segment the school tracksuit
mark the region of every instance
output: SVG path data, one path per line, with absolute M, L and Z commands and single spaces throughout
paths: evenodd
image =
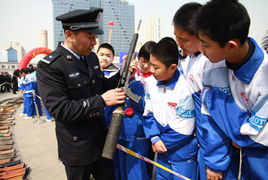
M 25 91 L 35 90 L 35 93 L 38 94 L 38 91 L 36 81 L 32 74 L 27 74 L 23 79 L 21 85 L 21 89 L 23 89 Z M 36 111 L 34 103 L 33 94 L 34 93 L 29 92 L 24 94 L 25 99 L 24 97 L 25 102 L 26 114 L 29 117 L 34 116 L 36 115 Z M 41 106 L 41 104 L 39 98 L 35 97 L 35 101 L 37 104 L 38 110 L 40 115 L 42 115 Z
M 160 140 L 162 140 L 168 151 L 165 153 L 158 153 L 158 157 L 157 162 L 191 179 L 195 179 L 196 175 L 196 156 L 198 147 L 196 138 L 194 137 L 195 121 L 195 114 L 194 103 L 190 92 L 187 87 L 187 83 L 184 76 L 177 70 L 170 82 L 166 84 L 162 82 L 157 82 L 153 77 L 149 78 L 148 87 L 149 85 L 148 91 L 145 96 L 146 101 L 144 113 L 144 128 L 146 137 L 151 139 L 152 144 Z M 156 179 L 181 179 L 168 172 L 158 167 L 156 169 Z
M 129 98 L 126 99 L 124 110 L 127 111 L 132 109 L 134 112 L 131 114 L 125 113 L 122 123 L 121 128 L 119 139 L 119 144 L 120 144 L 130 149 L 143 156 L 148 157 L 150 143 L 148 139 L 145 138 L 144 130 L 143 125 L 143 116 L 145 102 L 144 101 L 144 94 L 145 96 L 144 88 L 141 81 L 136 81 L 133 77 L 133 81 L 130 82 L 129 87 L 135 95 L 141 96 L 141 99 L 138 104 Z M 121 179 L 124 180 L 151 180 L 151 174 L 149 174 L 148 164 L 145 162 L 122 151 L 119 151 L 119 160 Z
M 143 156 L 148 157 L 150 142 L 145 137 L 143 126 L 143 115 L 145 103 L 144 101 L 146 78 L 152 74 L 150 73 L 142 73 L 140 72 L 135 74 L 135 79 L 134 77 L 130 78 L 129 87 L 133 93 L 141 97 L 140 101 L 137 103 L 130 99 L 131 98 L 126 98 L 124 110 L 129 109 L 133 109 L 133 114 L 125 113 L 122 123 L 119 138 L 119 144 L 120 144 L 129 149 L 130 149 Z M 117 150 L 115 154 L 114 159 L 115 175 L 117 180 L 151 180 L 151 166 L 147 163 L 122 151 Z M 110 106 L 105 108 L 106 124 L 109 128 L 109 124 L 112 117 L 112 113 L 117 106 Z M 106 71 L 104 76 L 111 77 L 110 73 Z
M 201 180 L 207 180 L 206 167 L 214 171 L 223 173 L 223 179 L 237 179 L 238 172 L 239 158 L 239 151 L 236 149 L 232 150 L 233 148 L 230 141 L 224 134 L 216 125 L 209 122 L 212 120 L 211 116 L 207 113 L 201 112 L 201 107 L 204 106 L 201 102 L 201 92 L 204 88 L 203 86 L 207 78 L 215 78 L 216 82 L 218 77 L 221 76 L 221 68 L 226 69 L 225 63 L 220 63 L 214 64 L 209 61 L 202 53 L 199 52 L 189 56 L 185 59 L 181 61 L 181 68 L 188 82 L 189 88 L 192 94 L 194 100 L 196 112 L 196 134 L 200 147 L 198 153 L 198 167 L 199 175 L 198 175 Z M 225 142 L 224 146 L 218 147 L 214 147 L 214 141 Z M 228 88 L 228 85 L 220 84 L 219 88 Z M 208 83 L 215 83 L 213 79 L 209 79 Z M 219 71 L 219 74 L 215 73 Z
M 222 131 L 238 145 L 243 147 L 243 156 L 242 179 L 266 179 L 268 175 L 267 167 L 268 169 L 268 127 L 267 123 L 268 117 L 268 83 L 267 79 L 268 71 L 268 58 L 266 52 L 262 50 L 252 38 L 247 39 L 254 45 L 254 53 L 246 63 L 237 70 L 228 69 L 225 73 L 224 81 L 228 82 L 230 86 L 227 93 L 222 92 L 222 91 L 212 87 L 212 88 L 204 92 L 204 103 L 210 113 L 213 117 L 214 121 Z

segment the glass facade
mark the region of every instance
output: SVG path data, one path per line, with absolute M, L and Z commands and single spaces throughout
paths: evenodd
M 17 62 L 18 60 L 17 54 L 17 50 L 13 48 L 9 48 L 7 51 L 7 54 L 8 62 Z
M 114 26 L 112 28 L 111 43 L 115 50 L 116 55 L 118 55 L 120 51 L 121 52 L 125 52 L 129 50 L 129 48 L 133 35 L 135 28 L 135 12 L 134 5 L 132 5 L 125 0 L 102 0 L 101 2 L 101 6 L 104 10 L 103 24 L 104 32 L 105 32 L 103 36 L 103 42 L 108 42 L 109 38 L 109 32 L 110 28 L 107 23 L 111 21 L 114 22 Z
M 117 56 L 121 52 L 128 51 L 132 38 L 135 28 L 135 20 L 134 5 L 129 4 L 127 0 L 64 0 L 53 0 L 53 16 L 54 38 L 54 49 L 58 44 L 58 43 L 64 40 L 64 34 L 62 28 L 61 22 L 54 20 L 57 16 L 68 12 L 77 9 L 88 9 L 91 7 L 100 7 L 104 9 L 103 18 L 103 23 L 102 21 L 104 31 L 104 35 L 98 36 L 100 43 L 108 42 L 109 38 L 109 32 L 110 28 L 108 25 L 108 21 L 113 21 L 114 25 L 112 28 L 111 44 L 114 48 Z
M 64 35 L 61 23 L 60 21 L 55 20 L 55 16 L 56 17 L 60 15 L 71 11 L 77 9 L 89 9 L 90 5 L 90 1 L 88 0 L 53 0 L 53 21 L 54 39 L 54 48 L 56 48 L 59 42 L 63 41 L 64 39 Z

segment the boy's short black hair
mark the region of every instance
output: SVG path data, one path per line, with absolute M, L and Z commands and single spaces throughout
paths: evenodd
M 115 53 L 113 46 L 108 43 L 104 43 L 102 44 L 98 47 L 97 52 L 98 53 L 101 48 L 105 48 L 111 50 L 114 57 Z
M 176 12 L 173 18 L 173 24 L 176 28 L 177 27 L 181 28 L 189 33 L 189 34 L 196 35 L 197 33 L 195 30 L 193 22 L 192 22 L 194 18 L 198 11 L 202 6 L 201 4 L 194 2 L 190 2 L 192 3 L 187 3 L 180 7 Z
M 164 37 L 166 38 L 161 39 L 158 43 L 153 46 L 151 53 L 151 55 L 155 57 L 168 68 L 169 67 L 173 64 L 179 65 L 178 64 L 178 57 L 179 53 L 178 51 L 178 47 L 175 40 L 169 37 Z
M 153 41 L 149 41 L 147 42 L 143 45 L 139 51 L 138 56 L 138 58 L 143 57 L 144 59 L 149 61 L 150 55 L 151 50 L 152 48 L 156 43 Z
M 195 25 L 199 32 L 206 34 L 211 40 L 218 42 L 221 47 L 224 47 L 227 42 L 232 39 L 238 39 L 242 45 L 244 44 L 248 36 L 249 29 L 250 23 L 250 18 L 246 9 L 243 5 L 236 0 L 211 0 L 201 8 L 195 20 Z
M 15 71 L 14 69 L 13 76 L 17 76 L 18 78 L 20 70 L 18 69 L 16 69 Z
M 21 69 L 19 73 L 22 73 L 29 74 L 29 69 L 28 68 L 24 68 L 22 69 Z

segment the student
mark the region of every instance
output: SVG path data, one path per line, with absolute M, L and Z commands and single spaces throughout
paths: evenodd
M 204 103 L 208 111 L 212 116 L 214 121 L 223 132 L 236 144 L 242 147 L 243 156 L 242 157 L 242 179 L 267 179 L 268 174 L 267 170 L 268 164 L 268 140 L 267 136 L 268 130 L 267 122 L 268 116 L 268 100 L 267 96 L 268 92 L 268 84 L 267 80 L 268 72 L 268 59 L 267 55 L 252 38 L 248 37 L 250 19 L 245 7 L 236 0 L 211 0 L 201 10 L 196 19 L 196 24 L 201 42 L 201 50 L 209 59 L 212 63 L 221 62 L 226 63 L 228 68 L 226 73 L 220 76 L 214 78 L 214 82 L 224 79 L 223 83 L 229 84 L 231 88 L 220 90 L 211 86 L 203 94 Z
M 97 50 L 97 54 L 99 61 L 101 70 L 102 70 L 106 78 L 109 78 L 115 75 L 119 70 L 119 68 L 112 63 L 114 59 L 115 52 L 113 47 L 110 44 L 106 43 L 102 43 Z
M 180 7 L 175 14 L 173 19 L 174 31 L 177 43 L 184 53 L 188 55 L 185 59 L 180 61 L 182 71 L 188 81 L 190 90 L 192 94 L 195 103 L 196 115 L 196 134 L 200 147 L 198 153 L 198 159 L 199 175 L 201 180 L 207 180 L 206 165 L 218 172 L 223 172 L 225 179 L 237 179 L 238 171 L 238 160 L 239 152 L 238 150 L 234 151 L 230 165 L 230 161 L 223 161 L 219 163 L 229 151 L 221 151 L 226 153 L 213 152 L 207 153 L 208 149 L 207 146 L 212 147 L 214 146 L 206 139 L 212 134 L 215 139 L 215 135 L 220 136 L 214 140 L 222 141 L 222 132 L 216 131 L 212 131 L 210 124 L 205 122 L 206 117 L 201 115 L 201 92 L 203 89 L 203 74 L 208 71 L 215 71 L 219 68 L 225 68 L 225 64 L 218 64 L 217 66 L 207 67 L 211 66 L 208 59 L 199 51 L 200 41 L 197 33 L 195 29 L 193 21 L 195 17 L 202 5 L 198 3 L 190 2 L 192 3 L 187 3 Z M 210 128 L 210 131 L 207 129 Z M 225 146 L 222 147 L 225 149 Z
M 194 136 L 195 120 L 195 114 L 194 103 L 188 88 L 184 88 L 188 85 L 185 78 L 177 68 L 178 62 L 178 48 L 175 41 L 171 42 L 170 39 L 161 40 L 152 49 L 150 57 L 151 68 L 154 78 L 150 78 L 148 92 L 145 97 L 146 103 L 144 113 L 144 130 L 147 138 L 151 139 L 153 151 L 158 153 L 158 157 L 157 162 L 191 179 L 195 179 L 196 173 L 196 167 L 197 141 Z M 179 178 L 159 168 L 156 168 L 156 179 L 174 179 Z
M 22 72 L 22 77 L 24 77 L 22 83 L 23 89 L 25 92 L 25 98 L 26 104 L 25 102 L 26 112 L 26 119 L 34 118 L 33 117 L 37 114 L 36 109 L 35 102 L 36 104 L 38 109 L 39 115 L 42 115 L 41 106 L 40 101 L 38 97 L 34 96 L 33 92 L 28 92 L 34 90 L 34 93 L 38 94 L 37 84 L 36 79 L 31 73 L 28 68 L 24 68 L 21 72 Z
M 34 90 L 35 95 L 34 95 L 32 99 L 34 107 L 34 115 L 36 115 L 36 107 L 38 108 L 39 115 L 41 116 L 42 114 L 41 100 L 39 94 L 39 92 L 37 86 L 36 69 L 31 63 L 28 67 L 29 73 L 30 74 L 25 77 L 30 76 L 31 81 L 33 81 L 28 85 L 30 85 L 32 90 Z M 35 107 L 35 103 L 36 103 L 37 107 L 36 105 Z
M 100 68 L 104 75 L 104 77 L 108 79 L 114 76 L 118 73 L 120 69 L 112 63 L 114 59 L 115 52 L 113 46 L 107 43 L 104 43 L 100 45 L 97 50 L 97 55 L 99 60 L 100 66 Z M 116 106 L 105 106 L 104 108 L 105 124 L 108 129 L 110 123 L 112 114 L 115 109 Z
M 29 69 L 25 68 L 19 71 L 18 86 L 18 87 L 21 93 L 22 91 L 23 95 L 23 112 L 18 116 L 22 116 L 26 117 L 27 115 L 27 111 L 26 107 L 28 106 L 28 102 L 26 98 L 26 93 L 24 93 L 25 89 L 25 87 L 23 83 L 23 81 L 25 78 L 26 74 L 28 74 L 28 70 Z
M 148 41 L 142 46 L 138 54 L 138 67 L 136 68 L 135 79 L 141 81 L 144 85 L 146 78 L 152 75 L 152 71 L 151 73 L 150 69 L 151 68 L 149 59 L 150 57 L 150 52 L 152 48 L 156 43 L 153 41 Z
M 129 82 L 129 87 L 133 93 L 141 97 L 138 103 L 135 102 L 129 98 L 126 99 L 125 106 L 125 115 L 123 119 L 119 139 L 119 143 L 124 146 L 134 151 L 143 156 L 148 157 L 150 148 L 150 143 L 149 139 L 145 138 L 143 123 L 144 120 L 142 115 L 143 115 L 145 103 L 144 100 L 145 93 L 146 79 L 152 75 L 150 71 L 150 64 L 149 59 L 150 55 L 150 51 L 155 44 L 156 43 L 152 41 L 147 41 L 141 48 L 138 54 L 138 67 L 135 74 L 135 78 L 133 75 Z M 119 159 L 121 179 L 124 180 L 151 180 L 151 172 L 149 164 L 126 153 L 122 151 L 119 151 Z

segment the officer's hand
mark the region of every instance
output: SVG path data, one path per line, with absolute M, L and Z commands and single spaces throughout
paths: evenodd
M 117 89 L 113 89 L 108 91 L 101 95 L 107 106 L 110 106 L 119 104 L 123 104 L 125 101 L 126 96 L 123 90 L 119 88 L 115 88 Z

